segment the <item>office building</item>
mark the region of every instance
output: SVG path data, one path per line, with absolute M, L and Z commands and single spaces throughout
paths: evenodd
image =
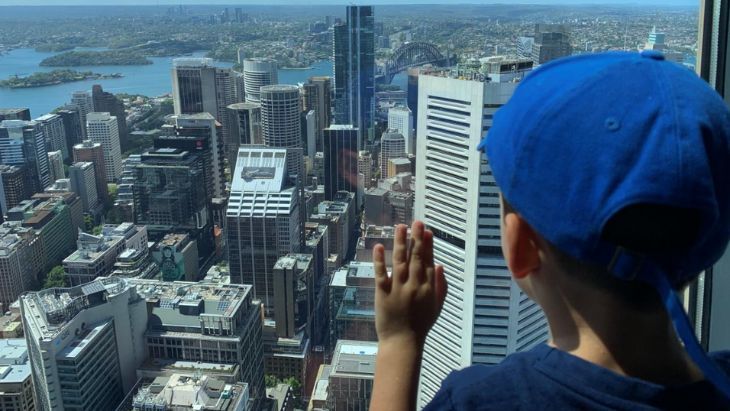
M 42 129 L 37 122 L 20 120 L 5 120 L 0 123 L 0 164 L 20 166 L 25 166 L 26 170 L 27 184 L 31 193 L 39 192 L 51 185 L 50 172 L 44 134 Z
M 94 165 L 97 194 L 101 200 L 105 202 L 108 198 L 108 192 L 107 179 L 104 150 L 101 144 L 90 140 L 86 140 L 81 143 L 74 146 L 73 149 L 73 162 L 90 162 Z
M 360 130 L 359 149 L 363 149 L 365 144 L 372 144 L 374 125 L 374 72 L 375 68 L 374 37 L 374 19 L 372 6 L 347 6 L 347 16 L 346 23 L 335 25 L 333 46 L 335 115 L 334 120 L 335 124 L 351 124 Z
M 160 376 L 153 379 L 142 379 L 134 391 L 129 394 L 128 402 L 118 411 L 144 411 L 162 409 L 166 410 L 185 411 L 203 410 L 210 411 L 239 411 L 248 409 L 250 395 L 247 383 L 237 383 L 231 384 L 205 375 L 191 374 L 174 374 L 170 376 Z
M 414 154 L 414 150 L 415 146 L 413 138 L 414 137 L 413 122 L 413 115 L 409 107 L 397 106 L 388 110 L 388 128 L 393 130 L 405 137 L 405 142 L 406 154 Z
M 387 189 L 379 186 L 380 187 L 373 187 L 365 191 L 364 205 L 365 211 L 365 224 L 383 226 L 391 226 L 399 224 L 411 225 L 413 218 L 413 204 L 414 198 L 413 193 Z
M 308 222 L 305 225 L 305 243 L 303 248 L 303 252 L 312 256 L 312 264 L 314 292 L 313 314 L 310 323 L 308 323 L 312 345 L 317 346 L 324 345 L 327 338 L 327 332 L 329 325 L 329 312 L 327 298 L 327 287 L 329 283 L 329 275 L 333 268 L 328 263 L 330 255 L 329 250 L 329 235 L 327 226 L 323 224 Z
M 380 167 L 380 178 L 382 179 L 391 177 L 388 173 L 389 160 L 396 158 L 402 158 L 406 156 L 406 140 L 404 136 L 395 130 L 389 129 L 382 135 L 381 139 L 379 165 Z
M 537 65 L 543 64 L 556 59 L 572 55 L 573 50 L 570 41 L 570 36 L 569 29 L 566 25 L 546 24 L 536 24 L 535 31 L 534 42 L 532 46 L 532 61 Z
M 256 103 L 260 101 L 260 91 L 261 87 L 278 84 L 278 71 L 276 61 L 271 59 L 257 58 L 252 58 L 243 60 L 243 70 L 245 90 L 245 101 L 249 103 Z
M 314 111 L 314 128 L 316 132 L 315 139 L 315 145 L 313 148 L 314 153 L 323 151 L 323 131 L 332 124 L 332 104 L 331 100 L 332 86 L 331 77 L 325 76 L 313 76 L 308 79 L 308 82 L 303 85 L 302 94 L 303 111 L 306 112 Z
M 147 303 L 151 318 L 145 334 L 147 354 L 151 359 L 216 363 L 238 365 L 237 381 L 248 383 L 253 398 L 264 398 L 264 383 L 261 310 L 260 303 L 253 299 L 251 287 L 247 285 L 229 284 L 212 284 L 129 279 Z
M 147 305 L 138 293 L 137 288 L 118 278 L 104 278 L 84 285 L 68 288 L 56 288 L 24 294 L 20 300 L 25 334 L 28 347 L 38 409 L 69 409 L 110 410 L 115 408 L 137 382 L 136 371 L 146 357 L 144 336 L 148 320 Z
M 12 208 L 17 206 L 22 201 L 30 198 L 33 193 L 30 192 L 30 188 L 27 183 L 26 167 L 23 165 L 16 166 L 12 165 L 0 164 L 0 184 L 3 188 L 0 191 L 0 214 L 3 214 Z
M 73 151 L 73 147 L 83 141 L 83 128 L 79 111 L 74 107 L 70 106 L 66 106 L 62 109 L 56 111 L 56 114 L 60 116 L 62 120 L 65 134 L 68 157 L 66 158 L 72 158 Z
M 96 174 L 94 164 L 90 162 L 77 162 L 69 167 L 70 189 L 80 197 L 84 212 L 94 212 L 99 204 L 99 198 L 97 191 Z
M 498 189 L 490 172 L 487 159 L 476 148 L 491 126 L 494 112 L 508 100 L 518 83 L 482 82 L 435 76 L 421 76 L 418 83 L 420 88 L 416 184 L 415 218 L 423 221 L 434 234 L 434 261 L 442 265 L 450 288 L 441 314 L 426 342 L 419 388 L 419 403 L 422 407 L 432 398 L 449 372 L 473 364 L 496 364 L 511 353 L 529 349 L 547 339 L 547 328 L 543 313 L 512 281 L 501 252 Z
M 41 243 L 34 231 L 12 223 L 4 223 L 0 229 L 0 302 L 5 310 L 24 292 L 30 290 L 34 284 L 42 264 L 37 254 L 41 251 Z
M 241 147 L 238 154 L 227 212 L 227 238 L 231 283 L 253 285 L 253 296 L 263 301 L 268 310 L 273 308 L 274 299 L 273 278 L 273 268 L 279 258 L 287 254 L 299 252 L 301 244 L 300 198 L 296 187 L 288 176 L 287 165 L 289 154 L 285 149 L 259 147 Z
M 27 342 L 21 338 L 8 339 L 0 340 L 0 402 L 4 411 L 32 411 L 36 409 L 31 374 L 31 366 L 28 355 Z
M 339 191 L 347 191 L 357 194 L 358 190 L 358 155 L 359 151 L 357 145 L 359 130 L 351 125 L 332 125 L 324 130 L 324 172 L 325 200 L 333 200 L 335 195 Z
M 280 411 L 294 411 L 294 399 L 291 387 L 288 385 L 283 383 L 279 383 L 274 387 L 267 388 L 266 393 L 268 398 L 272 399 L 276 404 L 273 410 Z
M 388 164 L 387 173 L 388 178 L 393 178 L 399 174 L 406 173 L 411 173 L 412 163 L 408 158 L 404 158 L 393 158 L 389 159 Z
M 264 369 L 265 375 L 271 375 L 280 380 L 285 380 L 293 377 L 304 385 L 307 383 L 307 370 L 310 360 L 310 340 L 303 329 L 299 330 L 296 334 L 291 337 L 281 337 L 277 335 L 275 321 L 269 319 L 265 319 L 263 333 Z
M 115 182 L 122 172 L 119 132 L 117 123 L 118 119 L 107 112 L 101 113 L 92 112 L 87 115 L 87 122 L 86 126 L 88 139 L 95 143 L 101 144 L 103 150 L 106 180 L 108 182 Z
M 287 338 L 292 338 L 299 332 L 307 328 L 305 335 L 309 335 L 308 324 L 312 320 L 315 288 L 314 277 L 313 256 L 309 254 L 289 254 L 278 259 L 273 268 L 274 307 L 274 319 L 276 323 L 276 333 L 278 337 Z
M 341 191 L 335 194 L 334 201 L 322 201 L 316 206 L 315 210 L 308 219 L 309 222 L 319 223 L 327 226 L 329 233 L 329 252 L 336 255 L 337 267 L 341 261 L 346 261 L 350 255 L 354 253 L 354 233 L 357 223 L 356 214 L 355 193 Z
M 372 170 L 373 166 L 372 155 L 369 151 L 359 151 L 358 156 L 358 175 L 362 177 L 363 182 L 362 187 L 363 190 L 372 186 Z
M 332 359 L 327 390 L 327 408 L 331 410 L 343 410 L 364 411 L 368 410 L 372 392 L 375 368 L 375 362 L 378 348 L 376 342 L 372 342 L 345 340 L 340 340 L 337 344 Z
M 228 165 L 231 170 L 235 169 L 235 163 L 238 150 L 241 145 L 257 144 L 263 144 L 263 140 L 261 134 L 261 106 L 257 103 L 243 102 L 245 103 L 238 103 L 228 106 L 228 113 L 230 117 L 231 131 L 229 134 L 229 139 L 226 144 L 226 157 L 228 161 Z
M 158 265 L 153 259 L 150 250 L 146 248 L 143 250 L 129 248 L 124 250 L 118 255 L 111 272 L 111 276 L 130 278 L 151 279 L 160 279 L 160 269 Z
M 154 241 L 159 241 L 169 232 L 188 233 L 197 243 L 200 258 L 207 256 L 212 249 L 212 229 L 211 212 L 206 194 L 205 180 L 200 157 L 189 152 L 170 148 L 160 148 L 141 155 L 141 163 L 134 167 L 135 173 L 133 191 L 135 224 L 147 225 L 150 238 Z
M 128 129 L 126 121 L 126 114 L 124 104 L 123 102 L 111 93 L 104 91 L 101 85 L 96 84 L 92 86 L 92 96 L 93 112 L 108 112 L 112 116 L 116 117 L 117 119 L 120 147 L 122 152 L 126 152 L 129 148 L 128 139 L 129 138 Z
M 532 60 L 532 52 L 535 38 L 533 37 L 520 36 L 522 37 L 518 37 L 517 44 L 517 49 L 516 53 L 518 58 Z
M 162 127 L 162 135 L 154 139 L 154 149 L 171 148 L 183 150 L 197 154 L 203 161 L 202 171 L 205 177 L 205 184 L 209 199 L 225 197 L 226 190 L 224 153 L 224 144 L 221 127 L 216 123 L 216 119 L 210 113 L 198 113 L 194 114 L 181 114 L 168 117 L 168 123 Z
M 70 106 L 79 112 L 80 121 L 82 126 L 82 141 L 89 138 L 86 131 L 87 123 L 87 115 L 94 111 L 93 101 L 91 95 L 86 91 L 75 91 L 72 95 Z
M 301 150 L 303 146 L 301 131 L 300 106 L 299 90 L 297 86 L 289 85 L 273 85 L 260 87 L 261 121 L 261 127 L 264 144 L 268 147 L 276 148 L 297 149 L 289 152 L 287 158 L 288 172 L 290 176 L 298 175 L 301 180 L 304 175 L 303 153 Z
M 7 120 L 19 120 L 30 121 L 31 117 L 29 108 L 0 108 L 0 122 Z
M 151 250 L 152 258 L 160 268 L 162 281 L 197 281 L 199 278 L 198 251 L 196 243 L 187 233 L 169 233 L 153 246 Z
M 66 178 L 64 170 L 63 156 L 61 150 L 57 151 L 52 151 L 47 153 L 49 164 L 49 169 L 51 181 L 54 182 L 57 180 Z
M 112 272 L 114 264 L 118 255 L 125 249 L 125 244 L 124 237 L 98 235 L 98 236 L 82 232 L 78 232 L 77 250 L 63 260 L 64 270 L 69 286 L 76 286 L 88 283 L 99 277 L 107 276 Z
M 333 273 L 328 288 L 330 326 L 329 331 L 329 349 L 333 348 L 338 340 L 345 339 L 367 341 L 377 341 L 377 335 L 375 329 L 375 314 L 374 299 L 375 285 L 374 268 L 372 260 L 365 262 L 353 261 Z
M 40 127 L 43 133 L 47 146 L 50 151 L 61 151 L 63 160 L 69 158 L 69 153 L 67 144 L 63 119 L 59 115 L 48 113 L 34 120 Z

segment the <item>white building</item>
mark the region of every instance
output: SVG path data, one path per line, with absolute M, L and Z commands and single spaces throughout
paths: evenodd
M 245 94 L 246 102 L 260 102 L 260 88 L 264 86 L 273 85 L 278 83 L 278 73 L 276 61 L 269 59 L 257 58 L 243 60 L 243 67 Z
M 261 121 L 261 128 L 264 144 L 269 147 L 292 149 L 300 150 L 290 150 L 287 156 L 288 172 L 290 176 L 299 175 L 302 180 L 304 176 L 303 153 L 302 148 L 301 105 L 299 87 L 292 85 L 273 85 L 260 87 Z
M 380 178 L 383 179 L 391 177 L 388 172 L 389 159 L 406 157 L 406 139 L 401 133 L 391 129 L 382 134 L 381 140 L 379 164 L 380 170 Z
M 131 391 L 137 381 L 136 370 L 146 358 L 144 334 L 147 328 L 148 315 L 146 302 L 138 293 L 136 288 L 120 278 L 97 279 L 91 283 L 71 288 L 57 288 L 24 294 L 20 300 L 23 322 L 36 392 L 37 408 L 44 410 L 80 409 L 107 410 L 115 409 L 127 393 Z
M 262 300 L 268 310 L 273 307 L 273 268 L 278 259 L 286 254 L 299 252 L 302 238 L 300 204 L 298 190 L 289 177 L 287 171 L 289 156 L 286 149 L 269 148 L 260 146 L 239 147 L 227 210 L 227 240 L 229 247 L 229 261 L 231 284 L 252 284 L 254 297 Z
M 422 220 L 434 234 L 434 258 L 436 263 L 443 265 L 449 288 L 443 310 L 426 342 L 418 396 L 419 408 L 430 401 L 450 371 L 474 364 L 497 364 L 510 353 L 526 350 L 546 340 L 548 335 L 547 325 L 540 307 L 530 300 L 512 280 L 500 250 L 499 192 L 485 158 L 476 148 L 492 124 L 492 118 L 497 109 L 507 102 L 518 83 L 488 83 L 425 75 L 419 77 L 418 136 L 416 183 L 415 218 Z
M 69 157 L 68 147 L 66 143 L 66 135 L 63 120 L 60 115 L 48 113 L 34 120 L 39 124 L 43 132 L 48 147 L 53 151 L 61 151 L 63 159 L 65 159 Z
M 122 172 L 122 164 L 118 125 L 116 116 L 111 116 L 108 112 L 100 113 L 92 112 L 87 115 L 86 128 L 88 139 L 96 143 L 100 143 L 103 149 L 106 172 L 106 177 L 108 182 L 115 182 Z
M 409 107 L 399 106 L 388 109 L 388 128 L 396 130 L 399 133 L 405 137 L 405 144 L 406 154 L 414 154 L 415 144 L 413 140 L 414 133 L 413 115 Z

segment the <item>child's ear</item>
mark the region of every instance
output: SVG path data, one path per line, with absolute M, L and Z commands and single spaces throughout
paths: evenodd
M 523 279 L 540 268 L 541 264 L 539 244 L 537 234 L 527 222 L 515 212 L 507 212 L 503 217 L 503 232 L 502 239 L 504 256 L 509 269 L 515 279 Z

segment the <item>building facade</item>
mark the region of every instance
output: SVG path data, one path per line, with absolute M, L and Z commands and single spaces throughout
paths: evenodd
M 405 138 L 405 142 L 406 154 L 414 154 L 415 145 L 413 139 L 414 135 L 413 124 L 413 115 L 411 111 L 408 107 L 399 106 L 388 109 L 388 128 L 395 130 Z
M 358 149 L 357 145 L 359 130 L 351 125 L 332 125 L 324 130 L 324 174 L 325 200 L 333 200 L 335 195 L 339 191 L 346 191 L 358 194 Z
M 86 140 L 81 143 L 74 146 L 73 149 L 73 162 L 90 162 L 94 165 L 97 194 L 102 201 L 106 201 L 108 198 L 108 190 L 104 150 L 101 143 L 97 143 L 90 140 Z
M 296 149 L 289 151 L 287 158 L 288 172 L 289 176 L 298 175 L 301 180 L 304 176 L 303 151 L 300 98 L 298 86 L 290 85 L 273 85 L 260 87 L 261 121 L 261 127 L 264 144 L 269 147 L 276 148 Z
M 260 89 L 265 86 L 278 84 L 278 71 L 276 61 L 270 59 L 260 58 L 252 58 L 243 60 L 243 70 L 245 93 L 245 101 L 249 103 L 256 103 L 260 101 Z
M 122 162 L 119 135 L 119 131 L 116 116 L 111 116 L 108 112 L 102 113 L 91 112 L 87 116 L 87 122 L 86 127 L 88 139 L 95 143 L 99 143 L 103 149 L 106 182 L 114 182 L 120 177 L 122 170 Z

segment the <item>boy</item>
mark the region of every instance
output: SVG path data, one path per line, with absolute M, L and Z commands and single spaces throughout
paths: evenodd
M 474 366 L 449 374 L 427 410 L 581 409 L 624 410 L 682 409 L 730 409 L 730 387 L 726 373 L 730 368 L 730 355 L 718 353 L 709 357 L 700 349 L 674 290 L 679 290 L 722 256 L 730 236 L 730 112 L 717 94 L 692 73 L 655 52 L 594 54 L 562 59 L 539 68 L 522 82 L 509 103 L 496 113 L 494 125 L 479 148 L 486 146 L 490 166 L 502 194 L 502 249 L 508 268 L 523 291 L 543 308 L 550 328 L 551 340 L 528 351 L 510 355 L 498 367 Z M 423 344 L 443 305 L 447 289 L 443 268 L 433 262 L 433 235 L 417 220 L 413 225 L 409 250 L 406 246 L 405 226 L 397 226 L 391 278 L 386 274 L 383 246 L 375 246 L 374 255 L 376 274 L 376 326 L 379 342 L 371 410 L 414 410 Z

